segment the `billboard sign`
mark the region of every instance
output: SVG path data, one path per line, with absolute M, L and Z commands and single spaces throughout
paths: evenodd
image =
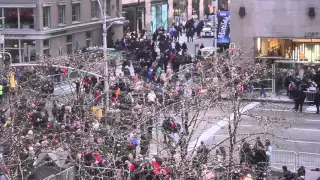
M 218 26 L 217 43 L 230 43 L 230 23 L 229 25 L 230 19 L 230 12 L 228 11 L 219 11 L 217 12 Z

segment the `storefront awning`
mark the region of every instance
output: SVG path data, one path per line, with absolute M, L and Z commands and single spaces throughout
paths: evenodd
M 3 8 L 35 8 L 36 6 L 36 4 L 0 4 L 0 7 Z

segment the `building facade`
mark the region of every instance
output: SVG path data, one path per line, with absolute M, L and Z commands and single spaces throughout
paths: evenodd
M 234 1 L 230 4 L 231 12 L 231 20 L 230 25 L 231 32 L 230 36 L 233 43 L 242 48 L 247 55 L 251 57 L 268 58 L 273 59 L 309 62 L 320 62 L 320 18 L 319 14 L 320 10 L 320 3 L 316 0 L 308 0 L 310 1 L 298 0 L 293 1 L 291 0 L 270 0 L 266 1 L 256 0 L 237 0 L 239 1 Z
M 124 15 L 129 22 L 128 26 L 132 32 L 133 31 L 139 32 L 143 29 L 150 31 L 154 31 L 157 27 L 163 26 L 166 30 L 172 24 L 173 18 L 173 0 L 123 0 L 123 9 Z
M 4 28 L 1 32 L 5 39 L 1 49 L 11 53 L 14 63 L 34 60 L 43 55 L 50 55 L 55 56 L 63 54 L 70 54 L 82 48 L 96 45 L 98 46 L 102 45 L 102 25 L 100 17 L 101 12 L 99 4 L 97 0 L 9 0 L 0 0 L 0 16 L 4 17 L 2 23 Z M 122 11 L 121 0 L 106 0 L 107 13 L 112 19 L 121 16 Z M 115 24 L 108 32 L 108 41 L 110 42 L 123 37 L 122 28 L 121 23 Z

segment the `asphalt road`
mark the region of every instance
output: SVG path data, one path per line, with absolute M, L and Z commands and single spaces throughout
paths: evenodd
M 303 114 L 292 111 L 294 104 L 266 104 L 260 103 L 248 111 L 243 117 L 239 124 L 237 135 L 238 140 L 240 140 L 247 137 L 247 141 L 254 146 L 255 138 L 259 136 L 264 143 L 264 139 L 269 139 L 272 143 L 273 148 L 272 161 L 274 167 L 279 168 L 284 165 L 286 165 L 293 170 L 294 164 L 301 166 L 302 165 L 306 166 L 307 168 L 320 167 L 320 115 L 315 114 L 315 107 L 307 105 L 303 108 Z M 205 142 L 210 146 L 217 144 L 224 141 L 229 137 L 227 125 L 220 127 L 218 131 L 207 136 L 211 137 Z M 227 140 L 222 146 L 229 147 Z M 264 118 L 263 120 L 259 120 L 260 116 Z
M 194 37 L 194 38 L 193 42 L 187 42 L 187 38 L 184 33 L 179 39 L 179 43 L 181 44 L 185 42 L 188 48 L 188 54 L 195 55 L 197 51 L 199 49 L 194 46 L 197 44 L 200 46 L 202 43 L 204 46 L 205 47 L 213 47 L 213 43 L 214 39 L 213 37 L 208 37 L 202 38 Z M 173 41 L 173 48 L 175 43 Z

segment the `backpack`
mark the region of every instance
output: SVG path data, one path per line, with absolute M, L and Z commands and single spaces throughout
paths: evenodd
M 138 144 L 138 140 L 135 138 L 131 138 L 130 141 L 130 145 L 132 148 L 136 148 Z

